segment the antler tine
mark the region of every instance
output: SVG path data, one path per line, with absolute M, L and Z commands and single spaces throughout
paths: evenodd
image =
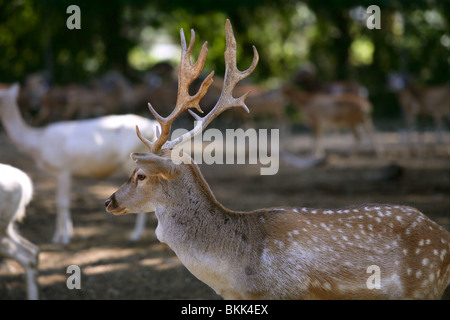
M 167 139 L 166 137 L 162 137 L 162 134 L 158 126 L 156 129 L 157 141 L 153 142 L 152 142 L 143 136 L 140 131 L 137 125 L 136 126 L 136 131 L 137 135 L 139 138 L 149 150 L 149 151 L 153 153 L 157 153 L 168 138 L 168 132 L 167 135 Z M 162 132 L 165 132 L 170 131 L 170 124 L 168 130 L 167 127 L 166 119 L 160 116 L 154 109 L 150 103 L 148 103 L 148 107 L 150 111 L 155 118 L 157 120 L 161 127 Z
M 204 91 L 203 82 L 199 91 L 193 96 L 189 96 L 189 87 L 194 80 L 199 76 L 203 69 L 206 61 L 207 51 L 207 42 L 204 43 L 201 50 L 198 59 L 193 65 L 190 60 L 190 56 L 195 40 L 195 33 L 193 29 L 191 29 L 191 39 L 188 47 L 186 50 L 186 43 L 183 29 L 181 29 L 180 33 L 182 45 L 182 54 L 178 78 L 179 83 L 178 88 L 177 104 L 174 110 L 179 110 L 178 113 L 191 108 L 196 108 L 199 112 L 203 112 L 199 106 L 199 102 L 206 93 L 207 87 Z M 212 82 L 209 82 L 208 88 L 209 86 Z
M 215 118 L 226 110 L 237 107 L 240 107 L 249 112 L 248 108 L 245 104 L 245 100 L 250 92 L 248 92 L 238 98 L 232 97 L 232 92 L 237 83 L 250 75 L 256 67 L 259 60 L 259 56 L 255 46 L 253 48 L 254 57 L 250 66 L 247 70 L 243 71 L 238 70 L 236 62 L 236 42 L 230 21 L 227 18 L 226 25 L 226 40 L 225 61 L 226 70 L 225 72 L 224 83 L 220 97 L 213 109 L 208 114 L 203 117 L 198 116 L 190 110 L 188 110 L 192 116 L 196 119 L 197 123 L 195 127 L 189 132 L 172 141 L 166 143 L 163 148 L 168 149 L 185 143 L 204 130 Z
M 226 25 L 226 37 L 225 64 L 226 69 L 225 71 L 224 82 L 221 94 L 215 106 L 207 115 L 202 118 L 203 123 L 202 126 L 202 130 L 208 126 L 215 118 L 226 110 L 233 108 L 242 108 L 249 113 L 248 107 L 245 104 L 245 100 L 250 91 L 240 97 L 236 98 L 233 97 L 232 92 L 238 82 L 249 76 L 255 69 L 259 60 L 259 55 L 254 45 L 253 48 L 253 52 L 254 54 L 252 62 L 249 68 L 244 71 L 240 71 L 237 67 L 236 58 L 236 42 L 230 21 L 227 18 Z
M 253 46 L 253 50 L 254 54 L 253 60 L 250 66 L 247 70 L 243 71 L 238 70 L 236 62 L 236 55 L 237 47 L 236 42 L 231 24 L 227 18 L 226 25 L 226 43 L 225 58 L 226 70 L 224 82 L 227 86 L 223 85 L 226 91 L 233 90 L 236 84 L 247 77 L 253 72 L 257 65 L 259 58 L 259 56 L 255 46 Z
M 225 61 L 226 69 L 224 78 L 224 82 L 220 98 L 213 109 L 208 115 L 204 117 L 204 127 L 206 127 L 213 119 L 226 110 L 236 107 L 240 107 L 249 112 L 248 108 L 245 104 L 245 100 L 250 92 L 248 92 L 238 98 L 233 97 L 232 92 L 238 82 L 249 76 L 255 69 L 259 60 L 259 55 L 254 45 L 253 48 L 253 52 L 254 54 L 252 62 L 249 68 L 245 71 L 241 71 L 237 68 L 236 57 L 237 46 L 232 27 L 230 22 L 227 18 L 226 25 L 226 40 Z
M 153 148 L 153 142 L 149 141 L 147 138 L 142 135 L 138 126 L 137 124 L 136 126 L 136 133 L 139 138 L 149 150 L 150 152 Z
M 169 138 L 172 123 L 183 111 L 194 108 L 202 113 L 199 103 L 206 93 L 213 80 L 214 72 L 211 72 L 203 81 L 197 93 L 192 96 L 189 93 L 189 88 L 192 82 L 199 76 L 202 71 L 206 61 L 207 51 L 207 42 L 204 43 L 196 63 L 192 64 L 190 60 L 190 56 L 195 40 L 195 32 L 191 29 L 191 38 L 188 48 L 186 45 L 186 41 L 183 29 L 181 29 L 180 34 L 182 51 L 178 79 L 178 89 L 176 106 L 170 115 L 166 117 L 160 116 L 149 103 L 148 106 L 150 111 L 159 123 L 161 127 L 161 132 L 157 131 L 157 140 L 152 142 L 142 136 L 137 127 L 137 133 L 142 142 L 148 147 L 150 152 L 154 153 L 158 153 Z

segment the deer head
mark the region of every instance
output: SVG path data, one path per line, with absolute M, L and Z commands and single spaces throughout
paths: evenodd
M 195 39 L 195 32 L 191 29 L 191 39 L 187 48 L 183 29 L 180 30 L 182 52 L 178 77 L 178 90 L 176 104 L 171 114 L 166 117 L 160 116 L 149 102 L 149 110 L 161 125 L 161 131 L 157 133 L 158 139 L 153 143 L 142 135 L 138 127 L 136 127 L 136 132 L 141 141 L 146 145 L 149 151 L 148 153 L 132 153 L 131 158 L 136 162 L 137 167 L 128 181 L 105 202 L 106 209 L 114 214 L 138 213 L 154 211 L 155 206 L 162 205 L 167 195 L 164 191 L 168 184 L 174 184 L 175 189 L 179 183 L 173 180 L 184 179 L 189 176 L 201 182 L 202 187 L 210 194 L 209 188 L 197 168 L 185 164 L 192 164 L 193 160 L 187 155 L 182 156 L 188 158 L 181 164 L 175 164 L 171 159 L 170 155 L 174 149 L 189 141 L 204 130 L 211 122 L 215 118 L 226 110 L 233 108 L 242 108 L 248 112 L 250 112 L 244 102 L 249 92 L 237 98 L 233 97 L 232 92 L 237 83 L 250 75 L 256 67 L 259 58 L 257 50 L 253 47 L 254 55 L 253 60 L 249 68 L 244 71 L 238 70 L 236 63 L 236 43 L 231 24 L 227 19 L 226 24 L 225 77 L 220 97 L 214 107 L 209 113 L 202 117 L 191 111 L 195 108 L 199 113 L 203 113 L 199 105 L 200 100 L 204 97 L 213 80 L 214 71 L 210 73 L 203 81 L 197 93 L 193 96 L 189 94 L 189 88 L 191 84 L 202 72 L 207 57 L 207 41 L 203 45 L 197 61 L 192 65 L 190 58 Z M 186 110 L 195 118 L 196 124 L 192 130 L 171 141 L 169 139 L 172 124 L 179 115 Z

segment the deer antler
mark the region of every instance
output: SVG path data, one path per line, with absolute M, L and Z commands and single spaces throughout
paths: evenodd
M 194 80 L 198 77 L 203 69 L 206 60 L 207 52 L 207 41 L 203 45 L 199 57 L 195 64 L 191 64 L 190 57 L 195 40 L 195 32 L 191 29 L 191 37 L 189 47 L 186 49 L 186 42 L 183 28 L 180 32 L 182 52 L 178 77 L 178 89 L 176 106 L 170 115 L 165 118 L 160 116 L 154 109 L 150 103 L 148 105 L 150 111 L 161 125 L 161 132 L 157 133 L 158 139 L 153 143 L 141 135 L 138 127 L 136 127 L 137 134 L 140 139 L 149 149 L 153 153 L 158 153 L 163 145 L 169 137 L 171 126 L 174 120 L 184 111 L 191 108 L 196 108 L 199 112 L 203 112 L 199 105 L 199 101 L 203 98 L 212 82 L 213 73 L 212 71 L 202 83 L 200 88 L 194 96 L 189 95 L 189 87 Z
M 162 132 L 158 134 L 158 139 L 154 143 L 142 136 L 138 128 L 136 128 L 137 134 L 140 139 L 149 149 L 153 153 L 157 153 L 162 149 L 171 149 L 190 140 L 205 129 L 211 121 L 226 110 L 237 107 L 242 108 L 248 112 L 249 111 L 244 101 L 250 92 L 245 93 L 242 97 L 236 98 L 232 97 L 232 92 L 237 83 L 250 75 L 255 69 L 259 59 L 258 52 L 253 45 L 254 58 L 250 66 L 247 70 L 243 71 L 238 70 L 236 63 L 236 42 L 230 21 L 227 18 L 226 25 L 226 39 L 225 62 L 226 68 L 223 87 L 219 99 L 213 109 L 205 116 L 201 117 L 190 110 L 194 108 L 203 113 L 199 106 L 199 101 L 203 98 L 207 91 L 213 80 L 214 71 L 209 74 L 202 83 L 200 89 L 194 96 L 190 96 L 188 92 L 189 86 L 200 74 L 204 66 L 207 53 L 206 42 L 204 43 L 197 61 L 193 66 L 190 61 L 190 54 L 194 43 L 195 33 L 191 29 L 191 40 L 187 50 L 183 29 L 180 32 L 181 37 L 182 53 L 178 78 L 179 80 L 177 102 L 174 110 L 168 117 L 164 118 L 159 115 L 149 103 L 149 109 L 161 126 Z M 169 137 L 171 125 L 176 118 L 187 109 L 197 121 L 196 126 L 190 131 L 172 141 L 167 141 Z

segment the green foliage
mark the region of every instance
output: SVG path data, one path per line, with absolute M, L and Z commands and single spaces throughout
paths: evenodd
M 147 57 L 149 51 L 154 47 L 155 39 L 163 34 L 170 38 L 172 43 L 179 46 L 179 29 L 183 28 L 189 42 L 191 27 L 196 31 L 195 56 L 199 53 L 202 43 L 207 40 L 209 52 L 205 72 L 214 69 L 218 75 L 223 75 L 224 23 L 226 18 L 231 19 L 238 42 L 238 62 L 241 69 L 247 68 L 252 58 L 252 45 L 256 46 L 260 54 L 260 63 L 251 79 L 266 86 L 274 86 L 291 79 L 298 67 L 308 61 L 316 65 L 320 81 L 344 79 L 356 80 L 367 86 L 377 107 L 390 113 L 388 109 L 393 102 L 392 93 L 387 90 L 386 81 L 388 73 L 399 70 L 408 71 L 419 83 L 430 84 L 447 82 L 450 46 L 449 17 L 450 12 L 449 1 L 418 0 L 414 1 L 330 0 L 326 2 L 307 0 L 302 2 L 293 0 L 203 0 L 188 2 L 180 0 L 163 1 L 149 0 L 112 0 L 106 1 L 70 0 L 0 0 L 0 82 L 22 81 L 29 73 L 47 69 L 56 84 L 87 81 L 112 69 L 116 69 L 134 77 L 138 72 L 129 57 L 139 57 L 141 70 L 155 62 L 154 57 Z M 369 30 L 366 26 L 366 16 L 359 16 L 373 3 L 381 8 L 381 30 Z M 66 28 L 67 6 L 77 4 L 81 10 L 81 30 L 70 30 Z

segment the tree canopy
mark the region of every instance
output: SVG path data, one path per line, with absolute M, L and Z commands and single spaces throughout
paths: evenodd
M 189 38 L 189 29 L 194 28 L 197 36 L 194 54 L 198 54 L 202 42 L 208 41 L 209 54 L 206 67 L 223 74 L 224 28 L 225 19 L 231 19 L 238 42 L 238 62 L 242 70 L 251 63 L 253 44 L 260 52 L 260 63 L 252 78 L 256 82 L 270 86 L 289 80 L 300 65 L 311 63 L 316 67 L 319 78 L 324 81 L 349 79 L 358 81 L 368 87 L 372 95 L 382 95 L 386 88 L 386 77 L 389 72 L 399 70 L 410 73 L 418 83 L 429 84 L 448 82 L 450 41 L 449 23 L 450 1 L 424 0 L 407 1 L 331 0 L 324 2 L 308 0 L 303 1 L 287 0 L 201 0 L 190 2 L 179 0 L 162 1 L 150 0 L 111 0 L 107 1 L 67 0 L 0 0 L 0 82 L 22 81 L 27 74 L 46 69 L 54 83 L 82 82 L 113 69 L 119 70 L 132 77 L 144 71 L 160 60 L 177 60 L 176 49 L 179 45 L 179 31 L 182 27 Z M 70 30 L 65 26 L 69 15 L 65 10 L 72 4 L 79 5 L 81 13 L 81 29 Z M 373 4 L 380 6 L 381 29 L 369 29 L 366 25 L 367 15 L 366 8 Z

